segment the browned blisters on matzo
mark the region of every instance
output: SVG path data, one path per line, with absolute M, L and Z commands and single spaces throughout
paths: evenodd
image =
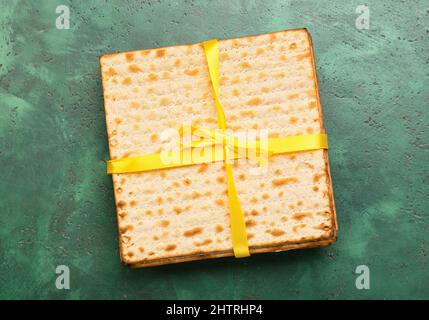
M 264 49 L 262 48 L 257 48 L 256 51 L 256 55 L 261 55 L 264 51 Z
M 166 227 L 170 225 L 170 221 L 168 220 L 161 220 L 159 223 L 160 226 L 162 227 Z
M 258 200 L 254 195 L 250 200 L 250 201 L 252 204 L 256 204 L 258 201 Z
M 292 228 L 293 232 L 297 232 L 301 229 L 306 227 L 306 224 L 301 224 L 297 225 Z
M 210 123 L 217 123 L 217 119 L 211 117 L 207 117 L 209 118 L 204 119 L 205 122 Z
M 299 97 L 299 93 L 293 93 L 295 94 L 290 94 L 286 97 L 289 97 L 287 98 L 291 100 L 296 99 Z
M 289 178 L 284 178 L 276 179 L 272 180 L 272 185 L 275 186 L 281 186 L 298 182 L 299 181 L 298 178 L 294 177 L 287 177 Z
M 206 239 L 202 241 L 194 241 L 194 245 L 198 246 L 202 246 L 207 245 L 213 242 L 212 241 L 211 239 Z
M 132 238 L 126 235 L 121 235 L 120 242 L 125 243 L 123 244 L 128 244 L 131 240 Z
M 235 96 L 239 96 L 240 95 L 240 91 L 238 89 L 234 88 L 232 91 L 232 95 Z
M 306 218 L 311 218 L 312 216 L 312 212 L 295 212 L 292 216 L 293 219 L 299 221 L 300 221 Z
M 126 52 L 125 57 L 128 62 L 130 62 L 134 60 L 134 53 L 127 53 Z
M 115 139 L 111 139 L 109 143 L 111 145 L 109 146 L 116 147 L 118 145 L 118 141 Z M 117 158 L 115 156 L 111 158 L 114 160 Z
M 181 65 L 181 60 L 180 59 L 176 59 L 174 63 L 174 66 L 177 67 Z
M 187 197 L 192 199 L 196 199 L 202 196 L 200 195 L 202 194 L 198 193 L 200 192 L 194 191 Z
M 116 189 L 116 192 L 119 194 L 123 192 L 123 189 L 119 187 L 119 188 Z
M 114 76 L 118 74 L 114 68 L 112 67 L 110 67 L 106 73 L 106 75 L 110 77 Z
M 202 233 L 203 229 L 204 228 L 198 227 L 194 227 L 196 228 L 193 228 L 184 232 L 183 234 L 185 237 L 189 237 Z
M 229 56 L 227 52 L 223 52 L 219 54 L 219 59 L 222 60 L 226 60 L 230 57 Z
M 158 77 L 156 74 L 152 73 L 148 75 L 148 80 L 151 81 L 155 81 L 159 78 Z
M 157 142 L 159 137 L 158 138 L 158 134 L 154 133 L 152 135 L 151 133 L 150 139 L 152 143 Z
M 166 52 L 166 50 L 164 49 L 160 49 L 156 50 L 156 57 L 159 58 L 164 57 Z
M 138 249 L 140 253 L 144 253 L 145 250 L 144 247 L 139 247 Z
M 296 43 L 292 43 L 289 45 L 289 49 L 291 50 L 295 50 L 297 48 L 297 44 Z
M 203 173 L 207 171 L 208 169 L 208 164 L 204 163 L 200 165 L 198 169 L 198 173 Z
M 272 234 L 271 235 L 276 237 L 281 236 L 285 234 L 285 231 L 284 231 L 280 229 L 269 229 L 271 230 L 266 230 L 266 233 Z
M 240 65 L 238 66 L 244 69 L 248 69 L 252 66 L 247 62 L 243 61 L 244 62 L 241 62 L 237 65 Z
M 262 104 L 262 99 L 258 97 L 254 97 L 256 98 L 253 98 L 247 101 L 247 104 L 251 106 L 254 106 Z
M 219 233 L 223 231 L 224 229 L 221 225 L 217 224 L 219 225 L 216 225 L 215 230 L 218 234 Z
M 216 181 L 219 183 L 224 184 L 225 182 L 225 177 L 224 176 L 220 176 L 216 178 Z
M 132 64 L 128 66 L 128 70 L 133 73 L 136 73 L 144 71 L 139 67 L 139 66 L 135 64 Z
M 127 225 L 119 228 L 120 232 L 121 233 L 125 233 L 129 231 L 133 231 L 134 229 L 133 225 Z
M 165 247 L 165 251 L 171 251 L 176 249 L 178 247 L 174 244 L 170 244 Z
M 321 224 L 314 226 L 313 229 L 322 230 L 327 231 L 331 229 L 331 227 L 329 225 L 322 223 Z
M 319 182 L 320 178 L 324 177 L 325 175 L 325 173 L 317 173 L 313 175 L 313 182 L 315 183 Z
M 157 204 L 160 205 L 163 203 L 163 198 L 160 196 L 158 196 L 157 199 Z
M 167 98 L 161 98 L 159 103 L 161 107 L 162 106 L 165 106 L 169 104 L 170 102 L 171 101 Z
M 312 188 L 314 192 L 318 192 L 319 191 L 319 187 L 317 186 L 313 186 L 313 188 Z
M 225 82 L 229 80 L 230 79 L 226 76 L 221 76 L 219 79 L 219 84 L 221 85 L 225 83 Z
M 289 123 L 293 124 L 297 123 L 298 119 L 298 118 L 293 116 L 289 118 Z
M 247 220 L 246 220 L 245 224 L 247 228 L 248 227 L 249 228 L 257 225 L 257 222 L 255 220 L 251 219 Z
M 132 109 L 136 109 L 140 108 L 140 103 L 137 101 L 131 101 L 130 106 Z
M 310 54 L 308 53 L 303 53 L 296 56 L 296 57 L 298 61 L 301 61 L 310 57 Z
M 136 200 L 132 200 L 131 199 L 130 204 L 131 207 L 135 207 L 137 205 L 137 201 Z
M 117 207 L 121 209 L 125 208 L 126 206 L 126 202 L 121 200 L 117 202 Z
M 132 251 L 129 251 L 129 253 L 128 251 L 126 255 L 131 258 L 132 256 L 133 258 L 134 254 Z
M 197 68 L 193 68 L 195 69 L 187 69 L 183 72 L 187 75 L 190 76 L 194 76 L 198 75 L 199 71 L 199 69 Z
M 254 117 L 255 115 L 253 111 L 249 110 L 243 110 L 245 111 L 241 111 L 240 114 L 243 117 Z
M 189 178 L 185 178 L 183 181 L 183 183 L 186 187 L 187 186 L 191 185 L 191 180 Z
M 316 108 L 317 107 L 317 103 L 314 101 L 310 101 L 308 106 L 309 106 L 310 109 Z M 317 119 L 318 121 L 318 118 Z
M 288 217 L 286 216 L 282 216 L 281 219 L 281 221 L 285 222 L 288 221 Z
M 261 86 L 261 90 L 263 93 L 267 93 L 271 90 L 267 87 L 263 86 L 262 88 Z
M 262 195 L 262 199 L 266 200 L 269 199 L 269 194 L 265 193 Z
M 216 199 L 215 202 L 216 205 L 221 206 L 225 205 L 225 203 L 223 199 Z
M 253 216 L 257 216 L 259 213 L 256 209 L 252 209 L 250 212 L 251 215 Z
M 288 60 L 287 59 L 285 55 L 281 55 L 280 58 L 280 60 L 284 62 L 284 61 Z
M 240 82 L 240 77 L 238 76 L 234 76 L 231 81 L 232 84 L 236 84 Z
M 128 215 L 126 211 L 122 211 L 118 213 L 118 216 L 123 219 L 125 219 L 127 216 Z
M 306 130 L 306 131 L 308 134 L 312 134 L 314 131 L 315 130 L 311 127 L 307 127 Z
M 244 181 L 246 177 L 244 173 L 240 173 L 242 174 L 239 174 L 238 179 L 242 181 Z
M 321 212 L 317 212 L 316 214 L 323 217 L 329 217 L 331 215 L 329 211 L 319 211 Z M 317 208 L 320 206 L 317 202 L 317 207 L 315 204 L 316 209 Z
M 174 205 L 173 210 L 176 214 L 179 214 L 183 212 L 183 209 L 181 207 L 175 206 Z
M 284 72 L 278 72 L 274 74 L 274 77 L 278 79 L 284 78 L 286 75 Z
M 268 73 L 264 72 L 260 72 L 258 75 L 259 79 L 263 79 L 269 76 Z

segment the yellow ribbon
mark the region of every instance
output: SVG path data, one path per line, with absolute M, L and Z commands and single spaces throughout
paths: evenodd
M 171 168 L 220 161 L 224 161 L 227 177 L 227 187 L 230 211 L 231 238 L 235 257 L 245 257 L 250 255 L 248 246 L 244 215 L 242 211 L 233 179 L 232 167 L 228 160 L 246 157 L 252 158 L 248 152 L 239 152 L 240 149 L 247 151 L 252 148 L 259 152 L 264 148 L 259 141 L 253 142 L 244 142 L 226 133 L 226 119 L 219 98 L 219 54 L 217 40 L 210 40 L 203 43 L 214 94 L 220 132 L 209 129 L 190 126 L 181 128 L 180 132 L 182 136 L 187 129 L 193 135 L 200 136 L 200 140 L 182 143 L 179 151 L 167 151 L 159 153 L 107 161 L 107 174 L 129 173 Z M 328 149 L 327 134 L 311 134 L 268 139 L 268 145 L 265 147 L 268 155 L 323 149 Z M 212 148 L 219 144 L 223 147 L 223 152 L 205 152 L 197 157 L 191 152 L 197 148 Z M 216 141 L 219 136 L 221 141 Z

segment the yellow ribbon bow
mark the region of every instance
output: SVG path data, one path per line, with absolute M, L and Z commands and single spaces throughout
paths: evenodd
M 247 151 L 253 149 L 260 153 L 266 151 L 267 155 L 271 155 L 328 148 L 327 134 L 316 134 L 292 136 L 268 139 L 267 146 L 262 145 L 260 140 L 250 142 L 241 140 L 226 133 L 226 119 L 219 98 L 219 53 L 217 40 L 210 40 L 203 43 L 205 53 L 214 94 L 220 132 L 211 129 L 189 126 L 180 128 L 180 135 L 183 137 L 186 130 L 200 138 L 199 140 L 181 141 L 180 151 L 169 151 L 158 153 L 107 161 L 107 173 L 110 174 L 138 172 L 192 165 L 211 162 L 224 161 L 227 178 L 227 187 L 230 211 L 231 237 L 235 258 L 250 256 L 247 238 L 244 215 L 241 208 L 233 177 L 232 167 L 229 160 L 245 157 L 252 158 L 252 154 Z M 192 156 L 192 150 L 199 148 L 214 147 L 219 144 L 223 149 L 222 153 L 217 152 L 199 157 Z M 263 158 L 258 159 L 253 156 L 259 163 L 263 163 Z

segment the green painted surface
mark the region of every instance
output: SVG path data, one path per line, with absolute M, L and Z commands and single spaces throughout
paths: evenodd
M 271 298 L 275 299 L 322 298 L 429 298 L 428 218 L 429 200 L 429 105 L 428 67 L 429 5 L 426 1 L 365 1 L 370 10 L 370 30 L 355 29 L 356 9 L 361 1 L 162 1 L 6 1 L 0 0 L 0 298 L 142 298 Z M 108 156 L 98 56 L 105 53 L 203 41 L 210 38 L 235 37 L 306 26 L 313 36 L 326 127 L 331 141 L 330 158 L 340 230 L 338 242 L 328 248 L 259 255 L 241 261 L 230 258 L 135 270 L 126 269 L 119 261 L 116 222 L 111 179 L 105 173 L 105 161 Z M 354 269 L 361 264 L 368 265 L 371 273 L 371 290 L 356 290 Z M 55 289 L 55 267 L 61 264 L 69 266 L 71 273 L 71 290 Z M 70 5 L 70 30 L 57 30 L 55 7 L 60 4 Z

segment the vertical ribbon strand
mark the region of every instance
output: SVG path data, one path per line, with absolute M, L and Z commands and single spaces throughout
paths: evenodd
M 248 245 L 245 222 L 235 185 L 233 177 L 232 167 L 229 162 L 228 149 L 224 140 L 223 146 L 225 155 L 225 161 L 224 161 L 227 177 L 227 187 L 230 212 L 230 220 L 232 240 L 233 247 L 235 258 L 246 257 L 250 255 Z M 214 94 L 217 112 L 218 122 L 218 126 L 223 132 L 226 128 L 226 122 L 224 112 L 219 99 L 219 53 L 217 40 L 210 40 L 203 43 L 205 53 Z

